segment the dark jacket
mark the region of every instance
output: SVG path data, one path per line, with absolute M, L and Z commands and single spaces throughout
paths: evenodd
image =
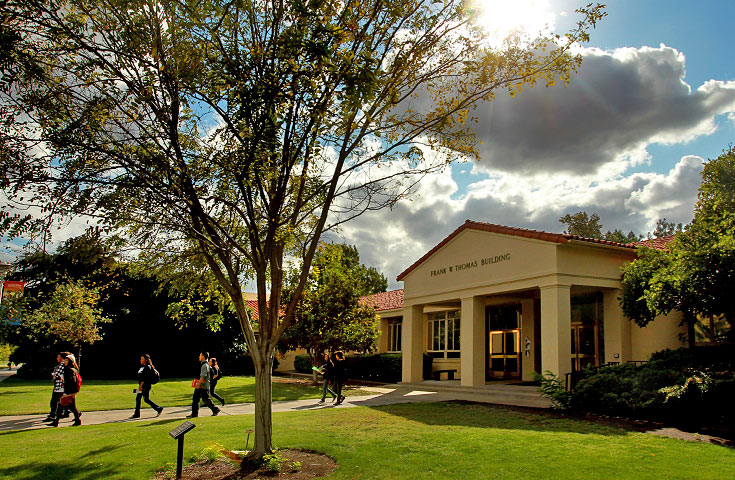
M 138 382 L 142 384 L 142 390 L 151 390 L 151 383 L 153 375 L 153 367 L 148 364 L 138 369 Z
M 326 379 L 330 380 L 334 379 L 334 365 L 331 360 L 322 366 L 323 373 L 323 377 Z
M 346 375 L 345 362 L 344 360 L 340 360 L 335 358 L 334 361 L 333 372 L 333 378 L 342 382 L 346 379 Z
M 211 388 L 214 388 L 219 380 L 221 375 L 221 372 L 218 366 L 212 366 L 214 367 L 210 367 L 211 379 Z
M 64 394 L 71 394 L 78 393 L 77 380 L 77 376 L 76 378 L 77 370 L 66 366 L 64 368 Z

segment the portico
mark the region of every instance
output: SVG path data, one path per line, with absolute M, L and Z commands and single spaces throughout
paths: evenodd
M 589 365 L 647 359 L 653 351 L 668 347 L 676 348 L 680 345 L 678 320 L 670 319 L 658 323 L 656 329 L 639 329 L 623 316 L 618 301 L 620 293 L 620 266 L 636 257 L 635 246 L 559 234 L 467 221 L 397 277 L 404 282 L 402 305 L 379 312 L 385 328 L 392 325 L 393 339 L 386 329 L 381 344 L 396 343 L 395 332 L 399 334 L 403 361 L 403 382 L 420 383 L 426 376 L 424 355 L 432 357 L 431 370 L 456 370 L 462 386 L 480 386 L 493 379 L 533 380 L 533 372 L 550 371 L 560 376 Z

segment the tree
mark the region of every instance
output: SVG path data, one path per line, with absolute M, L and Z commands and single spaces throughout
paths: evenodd
M 609 241 L 620 243 L 632 243 L 639 240 L 643 237 L 631 231 L 626 234 L 620 229 L 615 229 L 612 233 L 609 229 L 603 236 L 599 215 L 595 213 L 589 214 L 585 211 L 581 211 L 574 214 L 567 214 L 558 219 L 560 222 L 566 224 L 567 228 L 564 233 L 588 238 L 603 239 Z
M 678 235 L 677 251 L 681 269 L 687 272 L 691 291 L 695 293 L 691 299 L 693 309 L 701 316 L 724 315 L 730 327 L 730 338 L 735 338 L 735 297 L 733 297 L 733 285 L 735 285 L 735 152 L 731 145 L 721 156 L 705 163 L 692 224 L 684 235 Z
M 100 300 L 100 289 L 87 287 L 80 281 L 68 281 L 70 282 L 57 284 L 50 297 L 43 301 L 42 305 L 23 318 L 22 323 L 35 332 L 42 331 L 72 344 L 77 352 L 77 362 L 81 369 L 81 353 L 83 344 L 91 344 L 102 338 L 99 326 L 112 320 L 105 316 L 99 306 Z
M 567 214 L 558 219 L 560 222 L 566 224 L 567 228 L 564 233 L 589 238 L 601 238 L 602 236 L 601 230 L 603 226 L 599 223 L 600 219 L 598 214 L 594 213 L 589 216 L 586 211 L 581 211 L 574 214 Z
M 631 231 L 629 231 L 626 235 L 622 230 L 616 229 L 612 232 L 608 230 L 602 238 L 605 240 L 613 242 L 626 244 L 636 242 L 642 239 L 642 236 Z
M 672 236 L 683 231 L 683 227 L 682 223 L 676 224 L 672 222 L 667 221 L 665 217 L 657 220 L 656 227 L 652 235 L 655 238 L 659 238 L 663 237 Z
M 643 326 L 658 315 L 664 315 L 673 310 L 682 311 L 687 326 L 689 346 L 694 347 L 696 316 L 724 315 L 730 326 L 730 336 L 735 332 L 735 300 L 732 294 L 732 286 L 735 279 L 735 192 L 735 153 L 731 147 L 719 157 L 705 164 L 693 222 L 683 231 L 677 232 L 665 250 L 655 252 L 646 248 L 640 251 L 638 258 L 623 268 L 623 293 L 621 304 L 626 315 Z M 670 224 L 659 221 L 662 230 L 667 230 Z
M 322 243 L 316 252 L 309 281 L 302 291 L 299 304 L 294 314 L 294 322 L 284 333 L 281 342 L 282 348 L 287 349 L 305 348 L 314 366 L 321 361 L 324 352 L 335 351 L 339 349 L 366 352 L 374 350 L 380 333 L 374 308 L 361 304 L 359 300 L 362 296 L 375 293 L 376 284 L 384 291 L 388 281 L 380 273 L 376 283 L 377 270 L 360 265 L 357 250 L 354 246 Z M 284 292 L 284 301 L 288 303 L 292 291 L 291 287 L 299 276 L 296 270 Z
M 475 105 L 506 88 L 512 95 L 536 83 L 567 82 L 582 60 L 569 49 L 589 38 L 587 30 L 604 16 L 602 6 L 592 4 L 579 10 L 583 18 L 568 35 L 529 39 L 511 35 L 501 48 L 490 48 L 462 0 L 347 0 L 280 0 L 125 1 L 119 0 L 7 0 L 0 8 L 10 27 L 21 35 L 15 47 L 43 67 L 44 75 L 19 75 L 0 99 L 7 121 L 1 124 L 3 188 L 12 206 L 36 206 L 40 215 L 17 212 L 5 216 L 2 233 L 47 235 L 52 218 L 66 219 L 81 214 L 97 219 L 107 231 L 123 234 L 150 268 L 168 273 L 185 271 L 207 281 L 227 299 L 243 332 L 256 369 L 255 438 L 253 457 L 272 451 L 271 369 L 277 342 L 292 322 L 321 234 L 369 210 L 389 206 L 410 193 L 424 174 L 444 168 L 454 155 L 476 156 L 474 131 L 466 126 Z M 290 303 L 282 303 L 285 257 L 299 258 L 301 268 Z M 257 288 L 258 324 L 254 323 L 244 300 L 243 285 L 251 280 Z M 423 155 L 429 149 L 446 155 Z

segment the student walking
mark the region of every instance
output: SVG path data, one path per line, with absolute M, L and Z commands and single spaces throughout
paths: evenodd
M 158 374 L 153 365 L 149 354 L 145 354 L 140 357 L 140 367 L 138 371 L 138 379 L 139 385 L 137 390 L 135 411 L 131 418 L 139 418 L 142 399 L 157 412 L 156 416 L 160 416 L 164 408 L 159 406 L 149 398 L 151 390 L 153 384 L 157 382 Z
M 204 404 L 209 407 L 212 412 L 212 416 L 216 416 L 220 413 L 220 409 L 214 405 L 209 395 L 209 390 L 211 379 L 210 369 L 208 364 L 209 352 L 203 351 L 199 353 L 200 369 L 199 378 L 193 381 L 194 391 L 192 405 L 192 413 L 186 417 L 189 418 L 194 418 L 198 417 L 200 399 L 203 400 Z
M 337 394 L 330 388 L 329 384 L 334 381 L 334 365 L 331 361 L 328 353 L 324 352 L 323 359 L 324 363 L 319 371 L 323 374 L 322 397 L 319 403 L 323 403 L 325 402 L 327 391 L 331 394 L 333 403 L 337 398 Z
M 76 398 L 79 391 L 78 377 L 79 373 L 79 369 L 73 354 L 69 353 L 64 360 L 63 383 L 64 395 L 60 397 L 58 406 L 56 412 L 56 417 L 50 425 L 57 428 L 64 406 L 68 407 L 74 415 L 74 421 L 73 426 L 78 426 L 82 424 L 80 418 L 82 414 L 78 409 L 76 403 Z
M 52 395 L 50 401 L 50 412 L 44 421 L 49 422 L 53 421 L 57 418 L 56 415 L 60 397 L 64 395 L 64 383 L 63 379 L 64 369 L 64 360 L 68 352 L 60 352 L 56 357 L 57 364 L 51 374 L 53 385 Z M 68 410 L 66 414 L 68 417 Z
M 346 379 L 345 359 L 343 351 L 336 351 L 333 357 L 334 371 L 334 384 L 337 397 L 337 401 L 335 405 L 340 405 L 344 401 L 346 397 L 342 395 L 342 389 Z
M 210 395 L 220 401 L 221 405 L 224 406 L 225 404 L 225 399 L 216 393 L 215 394 L 215 389 L 219 380 L 221 376 L 221 371 L 218 365 L 216 357 L 209 358 L 209 363 L 211 376 Z

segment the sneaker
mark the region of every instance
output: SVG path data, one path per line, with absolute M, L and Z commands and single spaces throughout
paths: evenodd
M 187 415 L 186 418 L 197 418 L 198 416 L 199 415 L 189 414 L 191 415 Z
M 157 417 L 160 416 L 164 408 L 163 407 L 159 407 L 159 409 L 157 411 L 157 415 L 156 415 Z
M 139 413 L 135 413 L 128 418 L 140 418 L 140 414 Z
M 223 406 L 225 405 L 225 401 L 223 398 L 221 401 L 221 405 Z
M 325 403 L 325 399 L 322 399 L 317 403 L 321 404 Z
M 73 424 L 71 425 L 74 426 L 81 426 L 82 424 L 80 420 L 75 420 Z
M 42 421 L 46 422 L 55 420 L 56 417 L 54 416 L 48 415 L 50 416 L 48 416 Z
M 58 419 L 56 419 L 52 422 L 51 422 L 49 426 L 54 427 L 58 427 Z
M 215 407 L 215 409 L 213 411 L 212 416 L 217 416 L 220 412 L 221 410 L 219 408 Z

